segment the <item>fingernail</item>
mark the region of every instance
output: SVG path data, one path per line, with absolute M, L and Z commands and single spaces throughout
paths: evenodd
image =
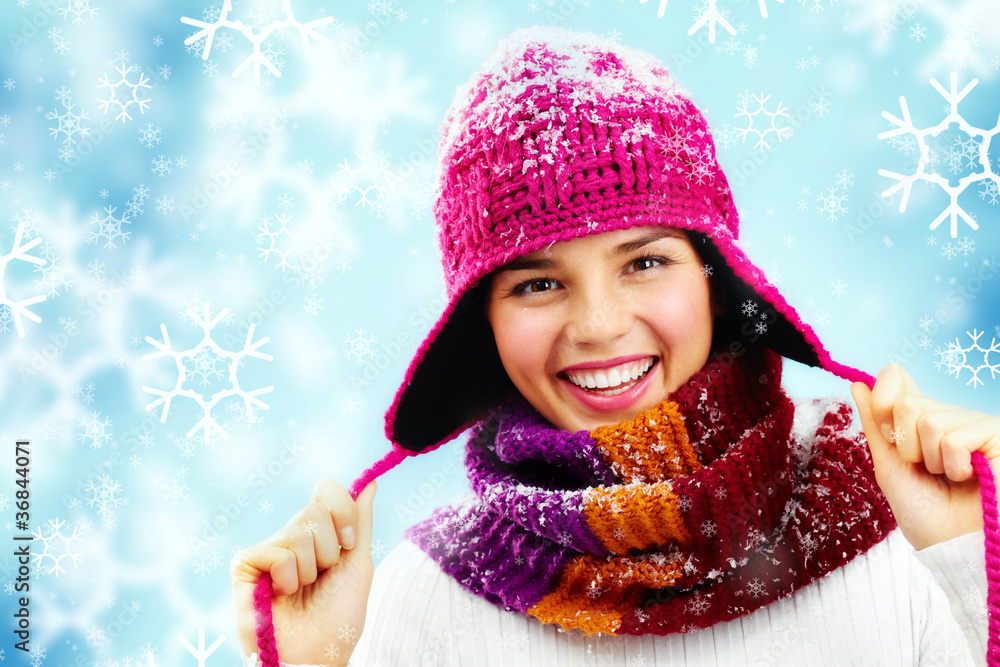
M 355 537 L 354 528 L 350 526 L 343 528 L 341 540 L 342 540 L 342 546 L 348 549 L 352 548 L 355 544 Z
M 891 438 L 891 429 L 888 424 L 882 423 L 884 424 L 880 424 L 880 430 L 883 435 L 887 440 Z

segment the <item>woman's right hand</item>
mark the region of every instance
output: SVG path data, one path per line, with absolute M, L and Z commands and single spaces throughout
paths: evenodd
M 254 605 L 254 590 L 260 577 L 269 572 L 272 579 L 272 615 L 280 662 L 296 664 L 346 665 L 364 626 L 367 603 L 374 572 L 371 548 L 373 519 L 372 508 L 376 487 L 374 480 L 362 490 L 355 503 L 346 489 L 334 480 L 324 478 L 315 485 L 309 504 L 295 514 L 281 530 L 253 547 L 245 548 L 234 557 L 231 568 L 236 624 L 239 641 L 245 656 L 258 651 Z

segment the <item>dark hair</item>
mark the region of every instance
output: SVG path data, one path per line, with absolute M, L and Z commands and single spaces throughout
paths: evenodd
M 741 310 L 741 304 L 750 301 L 769 309 L 770 304 L 760 304 L 761 298 L 745 283 L 736 277 L 712 240 L 704 233 L 691 230 L 684 230 L 703 265 L 710 268 L 709 280 L 711 287 L 713 303 L 722 308 L 723 312 L 715 317 L 713 324 L 712 352 L 728 349 L 734 343 L 740 343 L 743 349 L 750 352 L 760 352 L 763 347 L 760 335 L 748 335 L 746 327 L 748 323 Z

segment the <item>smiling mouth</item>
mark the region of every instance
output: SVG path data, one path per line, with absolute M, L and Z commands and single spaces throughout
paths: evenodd
M 612 388 L 592 388 L 584 387 L 570 379 L 568 375 L 564 372 L 560 372 L 558 376 L 578 388 L 593 394 L 603 396 L 614 396 L 630 389 L 640 382 L 651 372 L 655 369 L 659 361 L 659 357 L 653 356 L 652 361 L 647 369 L 637 377 L 625 383 L 619 384 Z

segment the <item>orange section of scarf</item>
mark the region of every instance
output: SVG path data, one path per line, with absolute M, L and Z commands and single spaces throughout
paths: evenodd
M 703 467 L 688 437 L 683 416 L 676 401 L 664 401 L 642 412 L 631 420 L 594 429 L 590 435 L 596 442 L 599 450 L 625 485 L 639 483 L 634 486 L 599 486 L 588 494 L 584 512 L 589 527 L 610 552 L 623 555 L 633 549 L 642 550 L 671 538 L 683 545 L 689 544 L 691 539 L 671 488 L 670 480 L 687 475 Z
M 616 557 L 598 557 L 588 554 L 577 557 L 567 564 L 560 576 L 559 584 L 551 593 L 527 610 L 528 614 L 546 623 L 557 623 L 566 628 L 578 628 L 588 634 L 600 632 L 613 633 L 621 624 L 622 617 L 639 606 L 646 589 L 671 586 L 683 573 L 684 558 L 678 557 L 670 564 L 667 556 L 658 553 Z

